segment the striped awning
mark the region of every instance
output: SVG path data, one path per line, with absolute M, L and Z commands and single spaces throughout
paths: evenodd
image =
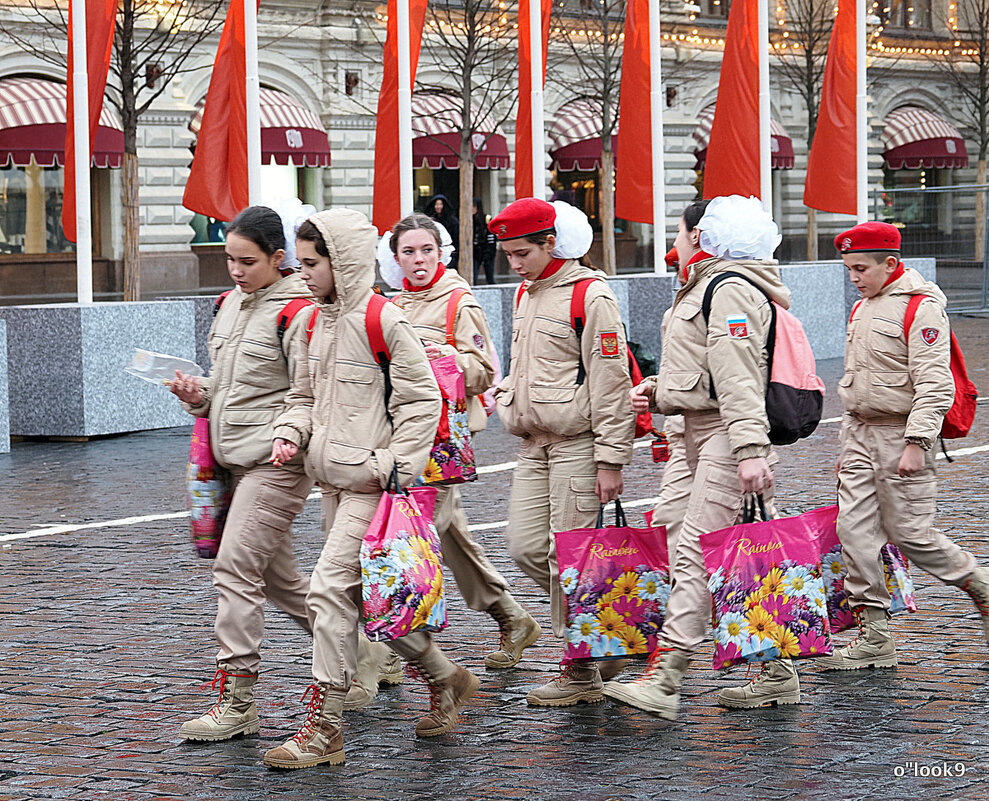
M 64 164 L 64 148 L 66 132 L 66 85 L 39 78 L 5 78 L 0 81 L 0 166 L 28 166 L 33 162 L 40 166 L 60 166 Z M 122 125 L 110 105 L 104 102 L 93 148 L 93 165 L 100 167 L 120 167 L 124 148 Z
M 772 169 L 790 169 L 794 167 L 795 159 L 792 141 L 784 127 L 774 119 L 770 119 Z M 711 104 L 698 114 L 698 124 L 693 133 L 693 137 L 695 144 L 694 153 L 697 159 L 696 170 L 703 170 L 715 113 L 715 104 Z
M 593 99 L 577 99 L 564 105 L 556 112 L 550 132 L 550 148 L 549 153 L 554 167 L 561 171 L 590 171 L 598 169 L 600 165 L 602 149 L 601 135 L 602 125 L 602 112 L 600 103 Z M 618 127 L 616 119 L 612 140 L 612 152 L 616 152 Z
M 884 149 L 884 158 L 889 169 L 964 168 L 968 166 L 968 156 L 966 146 L 959 130 L 940 115 L 919 107 L 903 106 L 887 114 L 881 139 Z
M 461 114 L 459 101 L 454 96 L 438 93 L 422 93 L 412 95 L 413 162 L 415 168 L 428 167 L 432 169 L 457 169 L 459 162 Z M 477 125 L 477 130 L 472 137 L 472 149 L 475 154 L 475 166 L 481 169 L 507 169 L 510 162 L 507 141 L 489 117 L 485 117 Z M 479 118 L 475 108 L 472 117 Z
M 273 159 L 280 165 L 292 163 L 296 166 L 330 166 L 330 151 L 327 133 L 318 116 L 294 98 L 277 90 L 260 88 L 261 143 L 263 163 L 268 164 Z M 197 137 L 201 126 L 205 97 L 199 103 L 189 126 L 190 131 Z

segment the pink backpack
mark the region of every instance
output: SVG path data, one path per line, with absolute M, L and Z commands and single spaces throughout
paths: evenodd
M 770 301 L 772 317 L 766 341 L 767 359 L 769 378 L 766 394 L 766 411 L 770 427 L 769 438 L 773 445 L 790 444 L 813 433 L 820 421 L 822 414 L 825 385 L 817 375 L 814 355 L 802 325 L 796 317 L 775 303 L 759 285 L 743 274 L 730 271 L 716 275 L 707 287 L 702 303 L 702 310 L 705 323 L 709 321 L 714 290 L 723 281 L 732 277 L 741 278 L 754 286 Z M 714 384 L 711 380 L 711 396 L 716 397 Z

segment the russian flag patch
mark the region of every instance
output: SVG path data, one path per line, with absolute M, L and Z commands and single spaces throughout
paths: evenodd
M 735 315 L 726 318 L 728 336 L 737 339 L 747 338 L 749 336 L 748 327 L 748 320 L 746 315 Z

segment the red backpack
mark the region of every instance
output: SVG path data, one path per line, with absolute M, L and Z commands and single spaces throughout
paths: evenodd
M 307 307 L 314 306 L 306 329 L 307 340 L 311 342 L 319 309 L 313 300 L 305 298 L 297 298 L 288 302 L 279 315 L 277 323 L 277 334 L 279 343 L 282 347 L 285 332 L 298 312 Z M 233 290 L 228 290 L 218 295 L 213 308 L 213 316 L 216 316 L 226 298 Z
M 955 336 L 950 330 L 950 368 L 955 388 L 954 402 L 944 418 L 940 435 L 942 439 L 955 439 L 967 436 L 974 422 L 978 390 L 968 376 L 963 354 Z M 909 334 L 918 308 L 926 296 L 922 294 L 912 294 L 908 303 L 904 317 L 904 338 L 909 347 Z M 850 324 L 862 300 L 853 307 L 849 319 Z
M 577 386 L 583 384 L 586 378 L 586 370 L 583 362 L 581 343 L 585 322 L 586 311 L 585 306 L 586 291 L 593 282 L 604 279 L 594 278 L 585 278 L 574 284 L 570 311 L 571 326 L 577 336 L 578 344 L 578 371 L 576 381 Z M 650 434 L 654 435 L 658 433 L 654 426 L 651 413 L 647 411 L 636 416 L 635 438 Z M 634 387 L 643 381 L 643 376 L 634 355 L 626 343 L 626 347 L 629 373 Z M 520 303 L 528 284 L 524 283 L 519 288 L 516 298 L 516 309 Z

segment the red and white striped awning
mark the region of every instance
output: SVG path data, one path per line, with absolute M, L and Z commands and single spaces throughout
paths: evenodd
M 885 120 L 885 127 L 881 136 L 886 164 L 890 169 L 963 168 L 968 167 L 968 156 L 966 146 L 959 130 L 940 115 L 919 107 L 903 106 L 889 113 Z
M 795 158 L 792 141 L 784 127 L 774 119 L 770 119 L 772 169 L 790 169 L 794 166 Z M 694 131 L 693 136 L 695 143 L 694 153 L 697 158 L 696 170 L 703 170 L 715 113 L 715 104 L 711 104 L 698 114 L 698 124 Z
M 412 100 L 413 166 L 417 168 L 428 167 L 432 169 L 457 169 L 459 164 L 460 132 L 462 117 L 459 100 L 450 95 L 437 93 L 414 94 Z M 507 142 L 503 134 L 495 130 L 495 126 L 490 117 L 486 117 L 477 124 L 478 131 L 472 135 L 472 149 L 475 154 L 475 167 L 482 169 L 507 169 L 510 162 Z M 471 114 L 474 119 L 479 118 L 475 108 Z
M 564 105 L 556 112 L 550 132 L 550 147 L 549 154 L 555 167 L 561 171 L 590 171 L 598 169 L 600 165 L 602 149 L 601 135 L 602 125 L 602 111 L 600 103 L 593 99 L 584 98 L 572 101 Z M 617 138 L 618 126 L 616 120 L 612 138 L 612 153 L 617 149 Z
M 66 85 L 39 78 L 15 78 L 0 79 L 0 167 L 9 165 L 28 166 L 33 162 L 40 166 L 60 166 L 64 164 L 64 150 L 66 131 Z M 124 148 L 122 124 L 108 103 L 104 103 L 93 147 L 93 165 L 100 167 L 120 167 Z
M 262 160 L 267 165 L 273 158 L 277 164 L 286 165 L 291 162 L 296 166 L 330 166 L 330 151 L 327 133 L 318 116 L 294 98 L 277 90 L 260 88 L 260 104 Z M 199 103 L 189 126 L 190 131 L 197 137 L 201 126 L 205 97 Z

